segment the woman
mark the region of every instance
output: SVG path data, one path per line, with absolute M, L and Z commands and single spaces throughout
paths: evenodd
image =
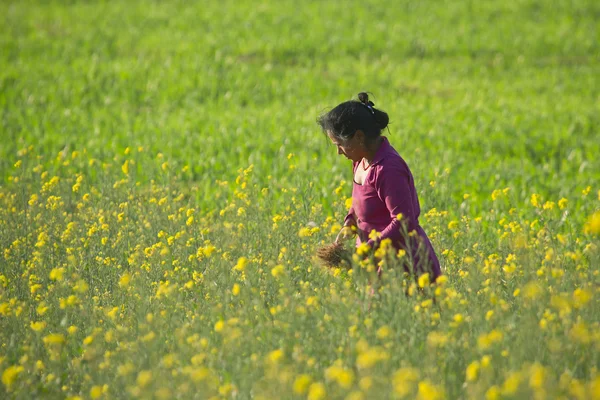
M 336 238 L 336 242 L 350 238 L 357 232 L 357 246 L 366 241 L 374 249 L 383 239 L 390 239 L 395 249 L 404 249 L 412 260 L 414 271 L 418 276 L 428 271 L 433 282 L 441 273 L 440 264 L 430 241 L 418 221 L 420 207 L 412 175 L 407 164 L 390 144 L 387 138 L 381 135 L 381 131 L 388 126 L 389 119 L 388 114 L 375 108 L 366 93 L 359 93 L 359 101 L 353 100 L 342 103 L 318 119 L 318 123 L 338 149 L 338 154 L 342 154 L 353 162 L 353 170 L 354 178 L 352 196 L 352 205 L 344 222 L 344 226 Z M 370 234 L 374 229 L 380 237 L 374 237 Z

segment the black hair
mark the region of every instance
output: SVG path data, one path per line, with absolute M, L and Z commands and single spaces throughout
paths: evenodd
M 334 136 L 344 140 L 351 139 L 357 130 L 361 130 L 364 134 L 367 141 L 372 141 L 381 135 L 381 131 L 387 127 L 389 122 L 389 118 L 387 113 L 381 110 L 374 108 L 374 103 L 368 100 L 368 93 L 362 92 L 358 94 L 358 100 L 351 100 L 340 104 L 328 112 L 318 117 L 317 122 L 326 134 L 328 130 Z

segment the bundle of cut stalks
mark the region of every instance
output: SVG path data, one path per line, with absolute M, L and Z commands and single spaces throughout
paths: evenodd
M 351 269 L 352 265 L 351 260 L 352 260 L 350 251 L 344 248 L 343 243 L 331 243 L 333 244 L 326 245 L 322 247 L 317 250 L 317 256 L 324 265 L 330 268 L 340 268 Z

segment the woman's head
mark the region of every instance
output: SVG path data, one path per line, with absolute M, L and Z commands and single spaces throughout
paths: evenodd
M 374 108 L 374 104 L 368 99 L 368 94 L 363 92 L 358 95 L 359 100 L 351 100 L 340 104 L 327 113 L 320 116 L 317 121 L 320 126 L 330 139 L 338 148 L 338 154 L 343 154 L 348 158 L 354 161 L 358 161 L 365 155 L 363 154 L 380 135 L 382 130 L 387 127 L 389 120 L 387 113 Z

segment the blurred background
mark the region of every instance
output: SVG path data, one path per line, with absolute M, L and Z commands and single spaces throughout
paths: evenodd
M 594 0 L 440 1 L 244 1 L 129 1 L 123 2 L 93 1 L 5 1 L 0 4 L 0 81 L 1 123 L 0 170 L 4 178 L 19 149 L 31 144 L 46 154 L 85 149 L 92 158 L 107 159 L 129 147 L 142 147 L 149 156 L 161 153 L 175 166 L 190 166 L 186 179 L 211 194 L 215 179 L 234 180 L 238 169 L 253 164 L 258 177 L 273 185 L 290 180 L 288 154 L 293 153 L 297 183 L 315 181 L 325 201 L 340 179 L 350 180 L 350 164 L 338 156 L 314 121 L 319 114 L 363 91 L 370 91 L 376 106 L 390 113 L 389 139 L 412 168 L 421 197 L 428 207 L 442 207 L 460 200 L 465 192 L 487 194 L 510 185 L 515 196 L 525 199 L 533 191 L 558 198 L 599 178 L 600 71 L 600 3 Z M 151 179 L 152 173 L 140 168 L 137 179 Z M 200 196 L 199 203 L 211 200 Z

